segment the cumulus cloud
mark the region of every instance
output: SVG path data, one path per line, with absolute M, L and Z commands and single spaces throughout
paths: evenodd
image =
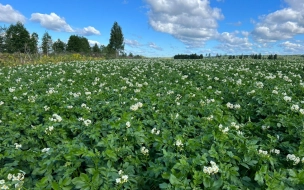
M 19 22 L 24 23 L 26 19 L 25 16 L 24 16 L 16 10 L 14 10 L 12 6 L 7 4 L 8 5 L 2 5 L 0 2 L 0 22 L 11 23 L 15 23 L 19 21 Z
M 285 0 L 289 7 L 288 7 L 260 17 L 260 22 L 257 23 L 255 28 L 252 33 L 254 39 L 260 42 L 275 42 L 279 40 L 289 39 L 293 37 L 298 34 L 304 34 L 304 0 Z
M 149 10 L 148 15 L 149 19 L 149 23 L 153 28 L 154 30 L 170 34 L 184 43 L 189 46 L 196 47 L 203 46 L 205 41 L 211 39 L 217 35 L 217 29 L 218 25 L 217 20 L 223 19 L 224 17 L 220 9 L 211 7 L 209 0 L 146 0 L 149 6 Z
M 283 48 L 284 52 L 295 54 L 302 54 L 303 52 L 304 46 L 302 44 L 294 43 L 293 43 L 289 41 L 286 41 L 282 43 L 279 45 Z
M 151 42 L 149 43 L 148 44 L 149 47 L 157 50 L 162 51 L 163 49 L 155 44 L 156 43 Z
M 30 19 L 31 21 L 40 23 L 40 25 L 50 30 L 58 31 L 71 32 L 75 32 L 70 25 L 67 24 L 64 18 L 59 17 L 57 14 L 53 13 L 49 14 L 33 13 Z
M 97 41 L 92 40 L 88 40 L 88 41 L 90 45 L 90 46 L 94 46 L 96 43 L 99 47 L 101 44 L 101 43 Z
M 141 46 L 141 44 L 136 40 L 125 39 L 124 42 L 125 44 L 133 48 Z
M 247 31 L 241 31 L 241 34 L 246 37 L 248 37 L 250 33 Z
M 304 7 L 304 2 L 301 0 L 285 0 L 286 3 L 294 10 L 296 10 L 303 11 Z
M 100 31 L 99 31 L 93 27 L 91 26 L 87 26 L 89 27 L 86 27 L 79 31 L 80 34 L 86 36 L 95 35 L 99 35 L 101 34 Z
M 240 37 L 236 35 L 240 33 L 237 31 L 233 33 L 224 32 L 218 35 L 217 39 L 220 43 L 221 42 L 217 47 L 217 48 L 229 53 L 238 53 L 246 51 L 251 51 L 252 49 L 253 44 L 251 43 L 250 42 L 247 36 L 246 35 L 248 34 L 245 32 L 241 32 L 242 35 L 246 37 L 241 37 Z

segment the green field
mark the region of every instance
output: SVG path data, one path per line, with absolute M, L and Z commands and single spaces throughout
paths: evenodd
M 57 64 L 31 65 L 0 68 L 0 188 L 20 189 L 53 189 L 57 190 L 82 189 L 133 189 L 181 189 L 304 189 L 304 61 L 264 60 L 221 60 L 211 59 L 191 61 L 187 60 L 152 59 L 148 60 L 119 60 L 111 60 L 61 63 Z

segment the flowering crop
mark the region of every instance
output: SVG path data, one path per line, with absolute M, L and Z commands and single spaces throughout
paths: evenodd
M 148 60 L 115 60 L 72 62 L 67 63 L 5 67 L 0 68 L 0 189 L 135 189 L 298 189 L 304 189 L 304 85 L 303 62 L 236 60 Z

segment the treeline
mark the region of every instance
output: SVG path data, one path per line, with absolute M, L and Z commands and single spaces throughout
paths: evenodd
M 253 54 L 249 55 L 230 55 L 229 54 L 228 59 L 249 59 L 247 58 L 254 59 L 278 59 L 278 55 L 276 54 L 273 55 L 273 54 L 264 56 L 260 54 Z
M 211 58 L 232 59 L 271 59 L 275 60 L 278 59 L 278 55 L 277 54 L 265 55 L 258 54 L 244 55 L 224 55 L 216 54 L 215 56 L 211 56 L 210 53 L 209 54 L 205 56 L 207 58 Z M 202 54 L 198 55 L 196 54 L 178 54 L 173 56 L 174 59 L 203 59 L 205 57 Z
M 203 59 L 203 55 L 201 53 L 200 55 L 194 54 L 188 54 L 190 55 L 186 54 L 177 54 L 179 55 L 175 55 L 174 58 L 175 59 Z
M 25 54 L 29 57 L 36 55 L 45 55 L 47 56 L 52 55 L 72 53 L 78 53 L 91 56 L 95 56 L 106 57 L 110 58 L 121 57 L 139 58 L 142 57 L 138 55 L 134 56 L 131 52 L 128 56 L 124 51 L 124 39 L 121 27 L 115 22 L 111 30 L 111 36 L 108 45 L 104 45 L 98 46 L 97 42 L 91 47 L 89 41 L 86 37 L 75 35 L 71 35 L 66 43 L 59 39 L 54 41 L 48 32 L 46 31 L 43 35 L 41 39 L 41 44 L 39 44 L 39 38 L 38 34 L 34 31 L 31 35 L 21 22 L 17 22 L 16 24 L 12 24 L 8 27 L 0 27 L 0 53 L 19 54 Z

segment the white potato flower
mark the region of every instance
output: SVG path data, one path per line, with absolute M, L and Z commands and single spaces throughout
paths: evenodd
M 181 140 L 177 140 L 175 143 L 176 146 L 181 147 L 183 146 L 183 144 Z
M 126 123 L 126 128 L 130 128 L 131 124 L 129 121 L 127 122 Z

